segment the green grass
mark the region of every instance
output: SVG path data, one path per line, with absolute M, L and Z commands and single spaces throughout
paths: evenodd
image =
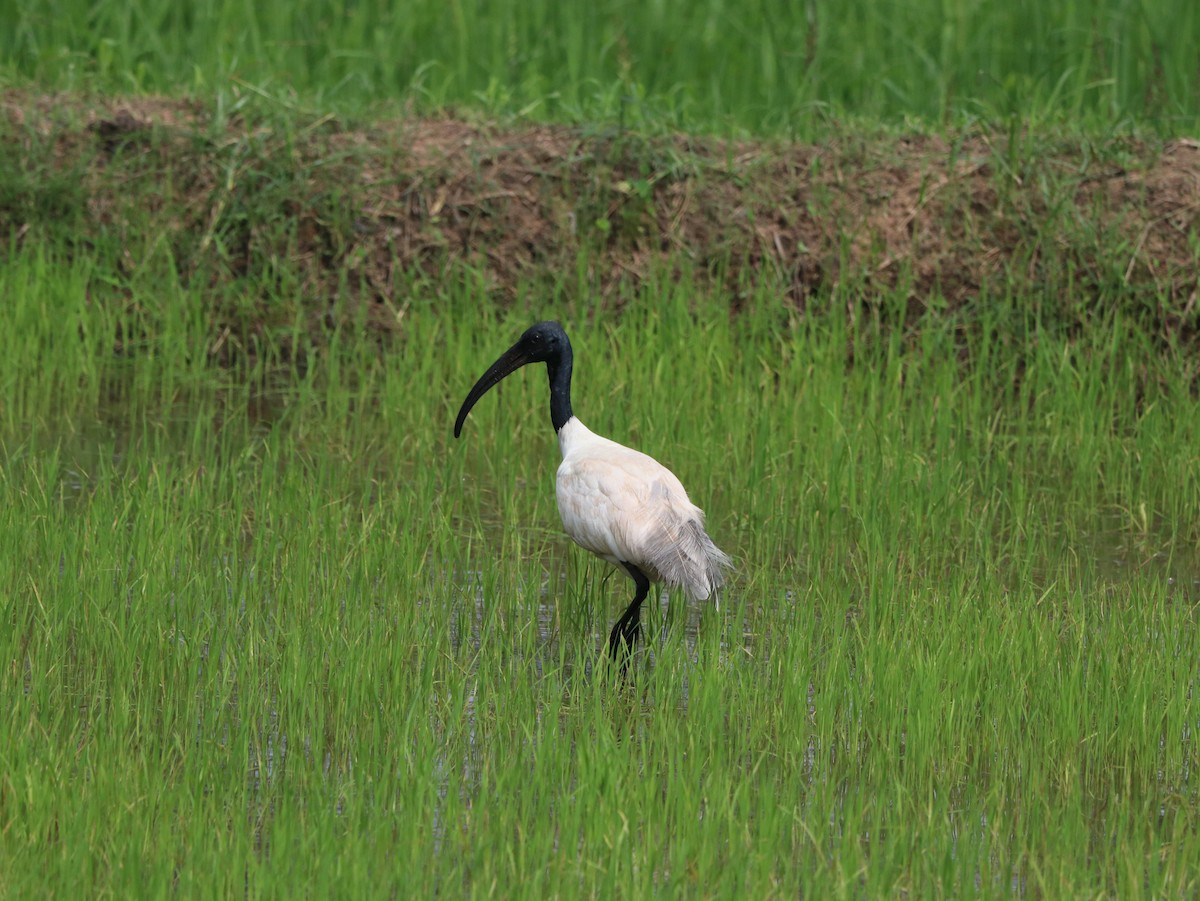
M 160 258 L 137 279 L 118 274 L 107 256 L 40 245 L 12 250 L 0 265 L 0 655 L 0 895 L 512 895 L 879 896 L 883 895 L 1186 896 L 1197 892 L 1200 810 L 1195 784 L 1200 578 L 1200 422 L 1188 358 L 1131 330 L 1118 313 L 1080 333 L 1049 327 L 1027 312 L 1039 299 L 991 293 L 965 323 L 937 315 L 905 327 L 903 291 L 862 304 L 847 286 L 801 319 L 763 279 L 739 315 L 687 277 L 653 280 L 618 314 L 584 290 L 531 294 L 507 312 L 481 305 L 468 280 L 408 285 L 402 330 L 387 347 L 349 324 L 308 353 L 303 375 L 264 351 L 232 370 L 215 367 L 202 290 L 189 294 Z M 563 538 L 552 498 L 556 455 L 541 372 L 522 372 L 477 405 L 460 442 L 450 437 L 453 414 L 476 375 L 536 317 L 561 317 L 577 349 L 575 410 L 593 429 L 652 453 L 678 473 L 739 565 L 719 610 L 677 600 L 649 617 L 648 646 L 630 686 L 607 679 L 597 654 L 630 588 Z
M 268 7 L 229 2 L 177 3 L 155 0 L 139 3 L 8 0 L 0 9 L 8 26 L 0 36 L 0 71 L 6 79 L 74 90 L 214 95 L 231 110 L 247 95 L 264 92 L 286 103 L 347 112 L 410 102 L 423 111 L 463 106 L 499 114 L 618 123 L 644 130 L 675 129 L 812 136 L 846 116 L 903 125 L 914 120 L 935 126 L 979 119 L 1023 126 L 1068 121 L 1104 133 L 1136 126 L 1167 134 L 1192 134 L 1200 120 L 1200 95 L 1196 91 L 1200 13 L 1192 0 L 1134 3 L 1127 0 L 1070 0 L 1049 4 L 1016 4 L 995 0 L 907 3 L 779 0 L 571 4 L 540 0 L 516 2 L 330 3 L 318 0 Z
M 1200 433 L 1187 254 L 1143 260 L 1141 237 L 1077 202 L 1087 180 L 1146 169 L 1149 152 L 1106 140 L 1114 133 L 1194 134 L 1200 117 L 1196 80 L 1200 13 L 1193 2 L 924 3 L 486 4 L 120 4 L 0 2 L 0 82 L 13 87 L 0 154 L 0 212 L 9 230 L 0 266 L 0 896 L 702 896 L 725 897 L 1192 896 L 1200 892 L 1200 797 L 1195 786 L 1200 592 Z M 965 233 L 958 260 L 999 247 L 993 236 L 1020 227 L 1008 268 L 950 303 L 930 288 L 914 304 L 904 258 L 893 290 L 848 265 L 812 283 L 802 311 L 770 274 L 697 247 L 655 257 L 638 279 L 610 279 L 602 246 L 640 239 L 663 187 L 709 188 L 726 170 L 681 157 L 664 131 L 835 137 L 821 161 L 852 180 L 887 164 L 860 136 L 932 129 L 984 139 L 996 181 L 943 207 Z M 626 578 L 568 545 L 552 501 L 556 455 L 541 372 L 522 372 L 476 406 L 461 441 L 451 438 L 453 415 L 475 377 L 535 318 L 563 319 L 577 350 L 575 409 L 594 430 L 652 453 L 679 474 L 738 566 L 719 608 L 675 598 L 654 608 L 630 684 L 612 679 L 599 654 L 630 589 Z M 450 108 L 491 116 L 579 121 L 601 155 L 550 198 L 589 232 L 503 284 L 437 245 L 412 265 L 373 261 L 387 285 L 363 287 L 372 186 L 445 177 L 406 169 L 402 144 L 356 144 L 342 117 Z M 203 128 L 63 127 L 95 93 L 194 95 L 206 111 Z M 819 181 L 803 202 L 823 215 L 836 186 Z M 847 245 L 860 237 L 852 219 L 824 218 Z M 504 210 L 479 201 L 480 228 Z

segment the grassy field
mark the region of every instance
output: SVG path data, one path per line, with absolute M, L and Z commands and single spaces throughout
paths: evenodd
M 197 296 L 113 284 L 101 261 L 37 249 L 11 255 L 0 269 L 3 414 L 0 516 L 3 683 L 0 890 L 5 895 L 497 893 L 746 896 L 939 894 L 1184 896 L 1196 892 L 1199 848 L 1195 763 L 1200 421 L 1187 367 L 1114 319 L 1077 338 L 1042 331 L 1012 297 L 988 297 L 964 367 L 952 324 L 932 315 L 912 342 L 887 317 L 902 298 L 880 298 L 879 319 L 849 335 L 841 307 L 799 319 L 764 281 L 749 312 L 730 319 L 723 300 L 665 280 L 621 313 L 539 296 L 501 315 L 462 289 L 413 290 L 401 335 L 386 351 L 347 328 L 306 374 L 213 369 Z M 541 373 L 525 373 L 477 407 L 461 442 L 450 438 L 453 411 L 476 375 L 533 317 L 560 315 L 577 343 L 577 410 L 588 424 L 668 461 L 710 513 L 711 532 L 739 561 L 720 611 L 674 600 L 649 618 L 649 644 L 632 685 L 615 684 L 595 662 L 629 588 L 562 538 L 551 493 L 556 456 Z M 144 337 L 138 354 L 114 358 L 110 335 L 136 308 Z
M 180 896 L 1191 897 L 1199 894 L 1200 426 L 1194 142 L 1166 140 L 1196 130 L 1200 12 L 1193 3 L 907 4 L 597 4 L 294 5 L 1 3 L 0 80 L 0 562 L 0 897 Z M 651 453 L 678 473 L 737 567 L 718 607 L 659 596 L 629 682 L 613 678 L 601 649 L 630 592 L 627 578 L 568 544 L 554 508 L 556 451 L 542 372 L 521 372 L 477 405 L 459 442 L 452 419 L 472 382 L 533 320 L 561 318 L 576 345 L 575 410 L 593 430 Z M 497 128 L 401 117 L 453 108 Z M 692 141 L 674 130 L 771 137 L 773 143 Z M 571 133 L 528 127 L 527 118 L 584 123 Z M 779 140 L 819 134 L 815 149 Z
M 950 124 L 972 119 L 1037 127 L 1081 122 L 1104 134 L 1135 124 L 1165 134 L 1193 134 L 1199 122 L 1200 10 L 1192 0 L 1063 0 L 1050 4 L 1016 4 L 998 0 L 902 3 L 895 0 L 758 0 L 642 3 L 619 0 L 566 6 L 553 0 L 461 0 L 404 4 L 310 0 L 266 8 L 219 0 L 182 4 L 159 0 L 139 3 L 7 0 L 0 7 L 8 26 L 0 35 L 0 74 L 76 91 L 195 93 L 234 108 L 240 96 L 262 92 L 289 105 L 353 113 L 404 102 L 426 111 L 455 107 L 546 119 L 620 122 L 641 131 L 772 132 L 798 138 L 827 132 L 847 116 L 873 122 Z

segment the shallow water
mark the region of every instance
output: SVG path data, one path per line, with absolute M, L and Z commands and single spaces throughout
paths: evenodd
M 558 530 L 549 498 L 523 546 L 534 548 L 515 582 L 493 590 L 498 571 L 512 579 L 513 561 L 500 560 L 491 549 L 505 547 L 505 511 L 485 510 L 471 521 L 446 520 L 449 531 L 469 537 L 473 557 L 468 562 L 427 547 L 420 583 L 401 598 L 371 586 L 388 583 L 383 571 L 327 597 L 280 596 L 306 582 L 282 547 L 276 558 L 268 533 L 249 524 L 242 536 L 250 565 L 226 556 L 172 561 L 181 584 L 190 569 L 221 576 L 206 622 L 175 617 L 169 643 L 182 651 L 206 634 L 194 664 L 205 677 L 230 665 L 247 644 L 247 627 L 257 630 L 258 653 L 288 639 L 279 626 L 281 605 L 312 605 L 369 630 L 384 629 L 409 601 L 426 617 L 445 618 L 447 647 L 435 650 L 454 661 L 463 685 L 434 684 L 440 706 L 428 713 L 425 727 L 438 738 L 438 752 L 423 761 L 436 787 L 432 812 L 433 854 L 457 848 L 455 813 L 481 806 L 496 755 L 495 685 L 480 681 L 480 660 L 492 656 L 486 676 L 511 672 L 528 684 L 527 734 L 512 752 L 532 759 L 548 728 L 567 736 L 572 760 L 588 732 L 578 708 L 540 695 L 543 683 L 567 694 L 599 682 L 609 630 L 632 595 L 632 581 L 610 565 L 590 560 Z M 652 743 L 646 725 L 675 717 L 684 731 L 694 726 L 739 739 L 727 718 L 696 725 L 690 720 L 712 716 L 696 699 L 728 671 L 769 693 L 801 691 L 794 718 L 779 740 L 800 742 L 792 765 L 805 786 L 836 780 L 824 807 L 806 797 L 796 801 L 797 816 L 827 824 L 821 852 L 833 859 L 843 838 L 886 849 L 888 837 L 871 832 L 855 836 L 857 811 L 875 803 L 899 819 L 902 805 L 882 794 L 864 799 L 860 787 L 880 775 L 867 772 L 897 712 L 872 709 L 870 698 L 821 683 L 825 659 L 796 686 L 776 666 L 797 630 L 818 622 L 830 631 L 856 635 L 892 627 L 918 633 L 925 626 L 919 617 L 880 622 L 879 606 L 903 606 L 914 592 L 926 592 L 951 605 L 960 599 L 950 591 L 941 597 L 936 577 L 916 568 L 897 578 L 896 600 L 840 571 L 815 590 L 805 554 L 819 550 L 802 549 L 791 558 L 801 562 L 772 573 L 755 572 L 745 559 L 721 599 L 721 611 L 658 590 L 647 605 L 642 642 L 629 684 L 605 701 L 630 719 L 626 739 L 633 751 Z M 1083 643 L 1121 619 L 1123 598 L 1137 592 L 1193 608 L 1200 602 L 1200 550 L 1180 545 L 1165 522 L 1133 523 L 1126 517 L 1098 511 L 1080 516 L 1065 556 L 1011 577 L 1022 593 L 1071 592 L 1070 578 L 1110 605 L 1079 633 Z M 237 768 L 260 854 L 270 853 L 271 828 L 290 769 L 316 772 L 332 786 L 368 778 L 357 755 L 371 724 L 355 723 L 333 741 L 300 719 L 284 720 L 285 687 L 270 681 L 261 688 L 259 709 L 248 709 L 238 691 L 200 699 L 190 743 L 226 747 L 247 722 L 255 736 Z M 20 453 L 56 452 L 61 459 L 58 492 L 67 510 L 83 513 L 102 480 L 120 490 L 122 474 L 172 469 L 187 453 L 196 422 L 182 406 L 155 428 L 152 453 L 118 421 L 81 424 L 55 444 Z M 1000 860 L 1008 847 L 985 817 L 978 822 L 950 817 L 951 851 L 993 847 Z M 1152 763 L 1150 794 L 1194 799 L 1194 767 L 1169 768 Z M 403 474 L 363 492 L 365 508 L 405 507 Z M 972 770 L 973 784 L 937 785 L 937 797 L 982 790 L 1002 764 L 988 759 Z M 921 742 L 904 727 L 895 735 L 887 765 L 900 773 Z M 130 618 L 137 614 L 134 592 L 125 583 L 140 561 L 123 560 L 112 578 Z M 1180 633 L 1151 636 L 1162 648 L 1196 646 L 1196 621 L 1185 621 Z M 276 420 L 264 419 L 245 429 L 242 445 L 279 439 Z M 346 482 L 372 483 L 374 463 L 339 460 Z M 323 556 L 301 557 L 315 583 L 338 586 Z M 1104 842 L 1106 799 L 1087 801 L 1095 807 L 1094 840 Z M 675 679 L 665 698 L 647 689 L 658 672 Z M 749 775 L 758 765 L 750 749 L 730 758 Z M 1028 870 L 1013 871 L 1010 892 L 1027 894 Z M 1196 723 L 1179 735 L 1160 736 L 1160 751 L 1173 741 L 1192 742 Z M 57 561 L 60 572 L 95 564 L 89 557 Z M 702 667 L 705 649 L 717 648 L 718 669 Z M 864 678 L 854 660 L 845 669 L 850 682 Z M 430 525 L 416 516 L 403 527 L 419 532 Z M 990 752 L 1003 757 L 1014 749 L 980 742 Z M 27 658 L 23 678 L 26 697 L 34 674 Z M 823 717 L 834 731 L 818 735 L 813 723 Z M 188 464 L 223 467 L 231 462 L 216 458 Z M 277 679 L 268 665 L 250 678 Z M 824 605 L 817 616 L 799 616 L 815 603 Z M 175 611 L 174 597 L 150 599 Z M 336 797 L 334 815 L 344 816 L 344 800 Z M 1083 654 L 1084 678 L 1096 658 Z M 507 619 L 496 629 L 497 609 Z

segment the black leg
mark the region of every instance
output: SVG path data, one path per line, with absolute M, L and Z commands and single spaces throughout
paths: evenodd
M 649 580 L 644 573 L 633 564 L 625 562 L 623 565 L 634 580 L 636 587 L 635 596 L 622 615 L 614 625 L 609 637 L 609 654 L 612 659 L 620 658 L 622 667 L 626 666 L 639 637 L 640 629 L 640 614 L 641 606 L 649 592 Z

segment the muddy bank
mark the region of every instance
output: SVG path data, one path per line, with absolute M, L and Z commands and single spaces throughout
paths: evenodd
M 723 286 L 736 310 L 746 280 L 770 276 L 799 308 L 826 300 L 833 287 L 851 285 L 864 305 L 883 289 L 903 285 L 914 318 L 931 306 L 953 312 L 998 288 L 1039 298 L 1039 313 L 1070 326 L 1118 303 L 1160 336 L 1196 339 L 1200 205 L 1200 142 L 1114 139 L 1101 144 L 1076 137 L 973 133 L 949 137 L 850 134 L 813 145 L 646 136 L 601 129 L 414 119 L 355 125 L 328 119 L 221 119 L 202 104 L 158 98 L 94 98 L 7 92 L 0 117 L 0 224 L 12 247 L 36 239 L 111 249 L 118 268 L 135 272 L 148 254 L 168 252 L 179 278 L 263 295 L 262 321 L 270 320 L 270 294 L 284 284 L 307 306 L 314 329 L 329 328 L 331 316 L 359 315 L 380 331 L 396 327 L 395 303 L 415 278 L 443 279 L 467 270 L 480 274 L 487 293 L 502 302 L 527 287 L 584 277 L 588 288 L 619 303 L 621 286 L 676 270 Z M 329 297 L 337 291 L 343 301 L 332 314 Z

